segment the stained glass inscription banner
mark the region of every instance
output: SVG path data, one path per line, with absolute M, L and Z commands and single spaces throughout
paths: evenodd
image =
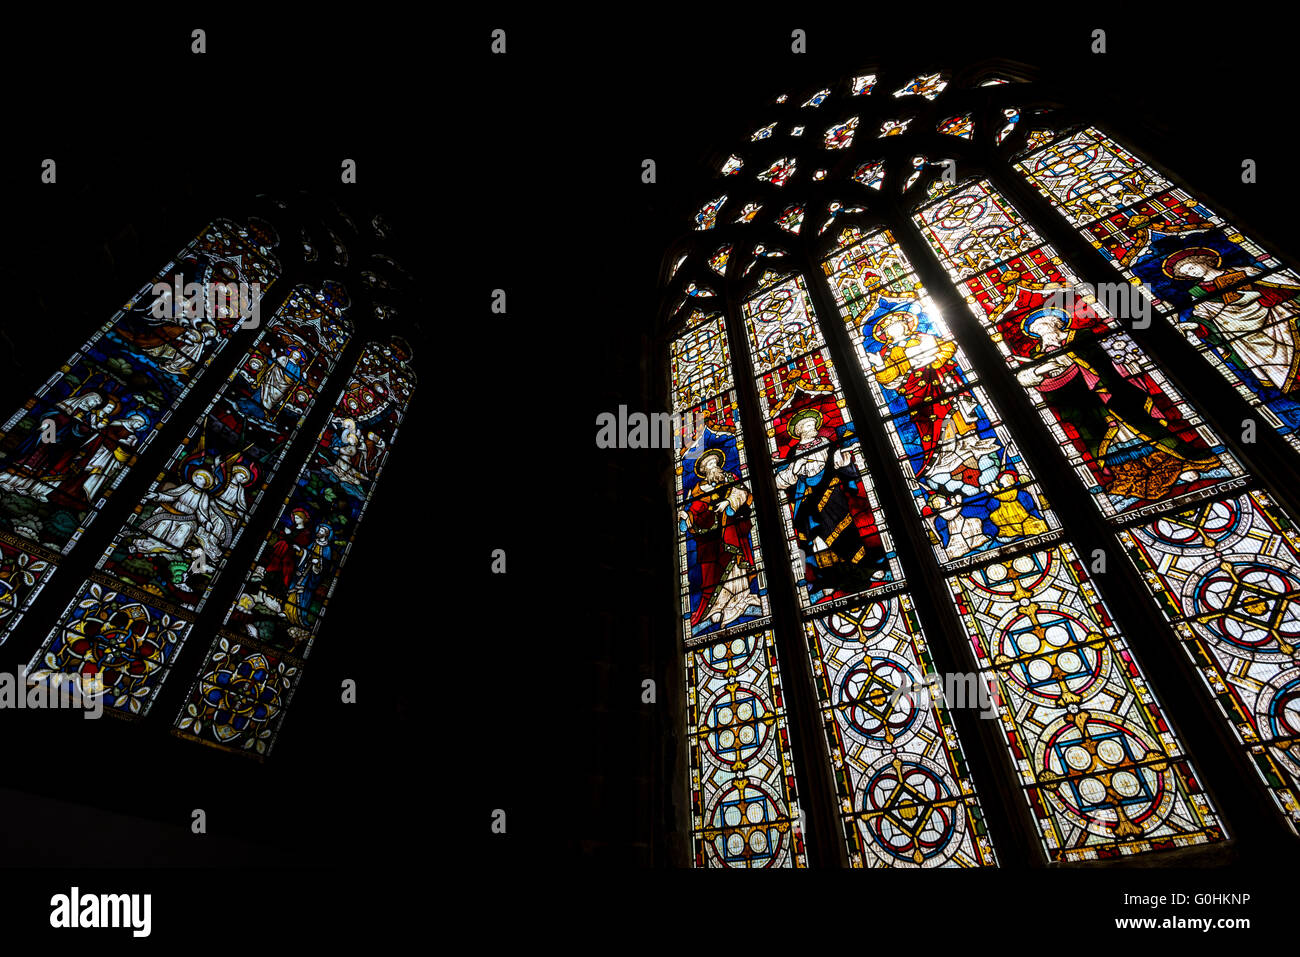
M 259 758 L 269 756 L 325 613 L 379 477 L 385 465 L 417 382 L 409 366 L 410 347 L 396 339 L 385 343 L 368 343 L 353 369 L 234 602 L 214 639 L 172 728 L 180 737 Z
M 256 338 L 248 353 L 216 394 L 119 531 L 35 655 L 28 669 L 39 678 L 57 673 L 98 676 L 105 689 L 104 705 L 112 713 L 135 717 L 146 714 L 204 602 L 320 388 L 350 336 L 351 324 L 342 316 L 348 302 L 341 286 L 328 282 L 317 291 L 297 286 Z
M 246 320 L 235 305 L 256 305 L 281 272 L 272 250 L 278 241 L 268 225 L 253 219 L 245 226 L 217 219 L 146 284 L 5 423 L 0 433 L 0 643 L 4 640 L 57 568 L 58 559 L 72 550 L 114 490 L 162 428 L 204 370 Z M 214 303 L 216 308 L 187 310 L 171 294 L 155 295 L 157 285 L 174 288 L 178 278 L 182 289 L 193 283 L 201 290 L 201 301 Z

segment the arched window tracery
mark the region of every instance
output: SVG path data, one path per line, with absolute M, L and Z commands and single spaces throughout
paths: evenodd
M 1152 304 L 1293 444 L 1288 390 L 1294 383 L 1293 277 L 1270 255 L 1104 134 L 1041 99 L 1029 77 L 926 72 L 903 78 L 877 71 L 773 102 L 775 118 L 719 159 L 710 198 L 666 264 L 665 331 L 675 409 L 684 415 L 677 467 L 679 502 L 700 459 L 720 465 L 703 517 L 747 536 L 722 564 L 702 562 L 690 542 L 706 528 L 679 509 L 682 593 L 738 596 L 749 612 L 685 636 L 695 862 L 701 866 L 801 866 L 810 839 L 843 843 L 835 855 L 855 866 L 988 866 L 998 862 L 977 794 L 1012 781 L 1047 862 L 1082 862 L 1220 843 L 1231 836 L 1185 742 L 1130 637 L 1142 627 L 1117 618 L 1110 595 L 1125 584 L 1073 541 L 1081 521 L 1137 568 L 1172 627 L 1158 639 L 1182 644 L 1207 683 L 1206 708 L 1220 708 L 1292 830 L 1300 819 L 1289 704 L 1298 673 L 1289 613 L 1300 571 L 1290 517 L 1244 450 L 1177 385 L 1141 337 L 1128 298 L 1087 284 L 1050 242 L 1055 225 L 1020 208 L 1005 184 L 1023 175 L 1122 270 L 1124 282 L 1153 288 Z M 950 670 L 976 673 L 996 698 L 1004 781 L 974 783 L 948 703 L 896 694 Z M 830 777 L 842 833 L 807 835 L 797 795 L 808 790 L 788 768 Z M 762 651 L 762 670 L 737 669 L 721 697 L 702 662 Z M 817 712 L 824 738 L 790 746 L 790 708 Z M 1077 500 L 1048 499 L 1038 473 L 1044 469 L 1076 479 Z M 968 305 L 969 316 L 940 308 L 919 275 L 937 265 L 948 284 L 939 298 Z M 903 488 L 914 513 L 886 516 L 876 491 L 883 483 Z M 783 678 L 777 651 L 807 657 L 811 689 Z M 971 361 L 962 345 L 986 337 L 1005 365 Z M 946 632 L 938 668 L 921 617 Z M 720 757 L 719 743 L 744 737 L 749 750 Z M 921 547 L 893 548 L 897 533 Z

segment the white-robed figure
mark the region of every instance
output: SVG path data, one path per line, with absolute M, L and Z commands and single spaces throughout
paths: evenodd
M 118 407 L 117 401 L 96 391 L 89 391 L 68 397 L 56 403 L 52 414 L 48 413 L 16 448 L 8 466 L 0 475 L 0 487 L 42 500 L 55 489 L 87 437 L 92 436 L 108 425 L 109 417 Z M 46 428 L 52 428 L 54 438 L 48 442 Z
M 83 488 L 88 501 L 93 502 L 100 489 L 112 479 L 132 458 L 141 433 L 148 424 L 148 419 L 143 413 L 135 412 L 113 421 L 92 440 L 96 444 L 93 453 L 85 464 Z
M 333 465 L 329 466 L 328 470 L 339 478 L 346 488 L 353 490 L 356 497 L 362 497 L 361 483 L 365 480 L 366 476 L 356 468 L 356 464 L 364 464 L 364 455 L 361 462 L 356 462 L 362 451 L 361 435 L 357 428 L 356 421 L 350 417 L 335 421 L 343 427 L 335 436 L 331 445 L 337 450 L 337 458 Z
M 213 548 L 214 508 L 212 490 L 215 483 L 215 475 L 205 467 L 194 470 L 187 482 L 173 488 L 149 493 L 145 504 L 155 506 L 138 525 L 138 531 L 146 534 L 133 540 L 131 547 L 133 551 L 144 553 L 174 553 L 189 554 L 192 542 L 202 548 L 210 562 L 216 562 L 221 550 Z
M 274 360 L 261 370 L 257 379 L 262 407 L 271 413 L 277 411 L 289 391 L 298 383 L 306 379 L 302 366 L 306 354 L 300 348 L 292 347 L 285 352 L 275 356 Z
M 182 317 L 177 322 L 181 330 L 174 340 L 143 348 L 144 352 L 155 360 L 162 370 L 179 375 L 188 375 L 203 359 L 204 351 L 208 342 L 217 338 L 218 330 L 213 323 L 206 321 L 191 321 Z
M 205 552 L 221 553 L 230 545 L 236 531 L 247 513 L 248 506 L 246 498 L 247 488 L 254 480 L 254 472 L 247 466 L 240 464 L 231 467 L 229 478 L 216 497 L 212 515 L 212 525 L 209 532 L 203 533 L 202 538 L 207 540 Z
M 1288 391 L 1300 367 L 1300 336 L 1296 321 L 1300 313 L 1300 289 L 1288 283 L 1253 280 L 1219 296 L 1199 301 L 1191 310 L 1193 316 L 1215 329 L 1231 341 L 1231 347 L 1259 379 L 1282 391 Z M 1254 275 L 1258 270 L 1252 267 L 1231 272 L 1222 268 L 1217 251 L 1193 247 L 1167 257 L 1163 268 L 1172 277 L 1205 285 L 1225 283 Z M 1196 330 L 1197 322 L 1184 319 L 1177 326 L 1186 333 Z

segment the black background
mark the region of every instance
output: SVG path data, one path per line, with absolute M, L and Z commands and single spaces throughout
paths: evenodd
M 639 705 L 640 680 L 675 667 L 676 636 L 650 633 L 647 606 L 672 588 L 661 510 L 663 453 L 595 449 L 594 417 L 621 404 L 645 409 L 657 371 L 649 349 L 667 250 L 709 191 L 708 157 L 745 137 L 772 96 L 830 83 L 870 59 L 928 69 L 1002 57 L 1029 64 L 1143 142 L 1226 215 L 1281 253 L 1291 249 L 1295 87 L 1286 24 L 1266 11 L 1146 24 L 1138 8 L 1096 17 L 972 5 L 830 15 L 627 8 L 578 17 L 489 11 L 453 20 L 311 16 L 278 23 L 266 11 L 33 25 L 10 33 L 7 86 L 5 313 L 0 351 L 0 414 L 8 414 L 148 276 L 214 216 L 245 217 L 258 193 L 308 192 L 383 213 L 395 229 L 391 253 L 417 280 L 404 309 L 420 385 L 272 759 L 262 766 L 170 738 L 162 727 L 109 722 L 45 731 L 4 719 L 0 822 L 6 864 L 72 868 L 14 876 L 14 894 L 0 903 L 6 925 L 46 929 L 49 895 L 70 887 L 154 892 L 155 937 L 230 910 L 284 942 L 296 928 L 385 934 L 402 924 L 446 930 L 473 916 L 483 933 L 522 929 L 502 915 L 530 915 L 524 934 L 571 933 L 608 918 L 658 925 L 652 913 L 705 922 L 725 892 L 715 876 L 643 873 L 666 864 L 664 781 L 656 738 L 663 719 Z M 1118 893 L 1251 889 L 1256 928 L 1268 923 L 1273 873 L 1112 872 L 1056 875 L 823 875 L 751 888 L 756 916 L 785 899 L 800 924 L 837 897 L 887 908 L 900 936 L 923 928 L 932 893 L 963 918 L 1009 909 L 1029 930 L 1071 913 L 1092 933 L 1124 913 Z M 1 653 L 26 661 L 41 628 L 29 620 Z M 82 869 L 116 863 L 223 869 L 119 873 Z M 337 704 L 338 678 L 358 676 L 359 704 Z M 337 186 L 341 158 L 358 160 L 358 185 Z M 39 161 L 59 158 L 59 184 L 39 184 Z M 209 835 L 188 834 L 192 807 L 208 810 Z M 206 57 L 189 53 L 192 27 L 208 29 Z M 507 55 L 490 55 L 490 30 L 507 29 Z M 808 54 L 790 54 L 792 28 L 808 30 Z M 489 574 L 491 548 L 507 552 L 508 574 Z M 1258 161 L 1259 183 L 1240 183 L 1242 158 Z M 508 291 L 506 316 L 488 310 L 494 288 Z M 1108 53 L 1090 53 L 1092 29 L 1107 30 Z M 507 810 L 507 834 L 490 833 L 494 808 Z M 640 182 L 645 157 L 657 160 L 658 183 Z

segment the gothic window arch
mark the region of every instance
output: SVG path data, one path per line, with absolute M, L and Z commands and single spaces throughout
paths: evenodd
M 696 866 L 806 866 L 811 858 L 863 867 L 997 866 L 1001 861 L 1083 864 L 1137 855 L 1208 856 L 1235 836 L 1216 789 L 1247 789 L 1281 830 L 1300 831 L 1300 768 L 1296 764 L 1294 600 L 1300 595 L 1300 543 L 1287 479 L 1294 470 L 1300 277 L 1187 189 L 1038 86 L 1031 72 L 1011 64 L 960 71 L 869 66 L 835 83 L 777 94 L 744 134 L 710 157 L 712 178 L 664 263 L 660 345 L 677 435 L 673 452 L 680 625 L 693 859 Z M 1168 711 L 1162 687 L 1180 680 L 1144 664 L 1174 647 L 1202 686 L 1182 715 Z M 1210 407 L 1188 386 L 1199 361 L 1230 382 L 1241 402 Z M 1280 436 L 1290 458 L 1258 453 L 1243 420 L 1253 412 Z M 1243 780 L 1207 780 L 1199 757 L 1235 739 L 1229 762 Z M 1218 722 L 1223 739 L 1189 740 L 1179 729 L 1194 706 Z M 1149 332 L 1153 321 L 1178 330 L 1198 349 L 1196 359 Z

